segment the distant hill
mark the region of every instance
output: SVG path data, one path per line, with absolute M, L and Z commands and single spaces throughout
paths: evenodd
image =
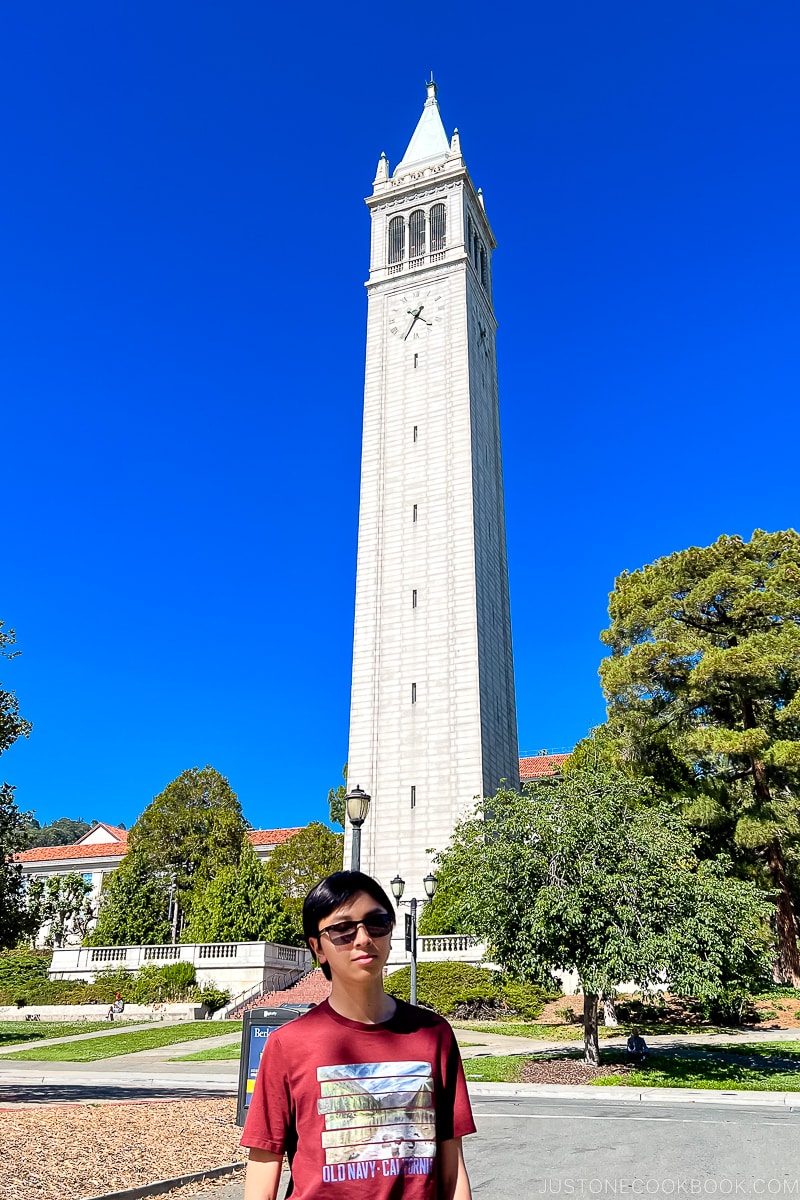
M 42 826 L 36 821 L 32 821 L 28 831 L 27 848 L 70 845 L 76 842 L 95 825 L 98 821 L 88 822 L 81 819 L 74 819 L 63 817 Z

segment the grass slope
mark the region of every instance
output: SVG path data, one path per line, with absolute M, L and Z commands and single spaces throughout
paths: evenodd
M 583 1041 L 584 1033 L 582 1024 L 548 1024 L 509 1021 L 483 1022 L 458 1021 L 453 1023 L 456 1028 L 477 1032 L 552 1041 Z M 737 1031 L 726 1027 L 652 1023 L 638 1026 L 645 1037 L 658 1034 L 703 1034 L 732 1033 Z M 630 1026 L 621 1023 L 618 1027 L 599 1026 L 598 1032 L 600 1040 L 628 1036 Z
M 0 1054 L 0 1059 L 11 1061 L 30 1060 L 86 1062 L 112 1057 L 232 1032 L 241 1029 L 241 1022 L 226 1022 L 224 1029 L 206 1022 L 190 1022 L 174 1026 L 158 1026 L 154 1028 L 111 1037 L 89 1039 L 83 1042 L 76 1042 L 46 1047 L 33 1047 L 6 1054 Z
M 800 1048 L 796 1041 L 726 1046 L 722 1052 L 717 1046 L 692 1047 L 692 1057 L 654 1054 L 644 1069 L 623 1075 L 615 1071 L 615 1066 L 624 1061 L 620 1054 L 608 1055 L 608 1073 L 593 1080 L 590 1086 L 618 1086 L 638 1088 L 678 1087 L 708 1090 L 800 1091 Z M 466 1080 L 478 1082 L 521 1082 L 526 1056 L 477 1057 L 464 1063 Z M 546 1055 L 536 1061 L 564 1056 Z
M 114 1022 L 113 1026 L 108 1020 L 86 1021 L 49 1021 L 36 1022 L 14 1021 L 0 1021 L 0 1047 L 24 1042 L 89 1033 L 115 1028 L 137 1022 Z

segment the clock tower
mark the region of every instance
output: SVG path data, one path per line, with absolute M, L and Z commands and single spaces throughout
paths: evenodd
M 387 889 L 397 872 L 406 880 L 406 896 L 422 896 L 422 879 L 432 867 L 432 852 L 446 847 L 455 823 L 480 795 L 491 795 L 503 779 L 518 787 L 519 771 L 503 493 L 492 281 L 493 238 L 480 190 L 475 189 L 462 157 L 458 130 L 448 139 L 441 120 L 435 82 L 430 81 L 422 114 L 404 156 L 392 173 L 382 154 L 368 205 L 371 219 L 364 413 L 348 781 L 373 796 L 362 834 L 361 866 Z M 350 832 L 348 827 L 344 865 L 350 865 Z

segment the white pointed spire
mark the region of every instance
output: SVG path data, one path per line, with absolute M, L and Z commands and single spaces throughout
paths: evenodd
M 381 153 L 373 185 L 376 185 L 388 181 L 389 175 L 389 164 L 385 153 Z
M 421 116 L 403 157 L 395 170 L 394 175 L 445 159 L 450 154 L 450 144 L 443 126 L 436 97 L 437 88 L 432 75 L 427 85 L 427 97 Z

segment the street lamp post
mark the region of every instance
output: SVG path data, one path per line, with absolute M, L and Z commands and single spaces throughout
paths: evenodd
M 171 927 L 171 936 L 172 944 L 175 945 L 177 940 L 178 906 L 176 896 L 176 890 L 177 878 L 175 873 L 170 874 L 169 903 L 169 919 Z
M 345 797 L 345 803 L 347 815 L 352 827 L 351 866 L 351 871 L 360 871 L 361 845 L 361 829 L 368 815 L 371 797 L 357 785 L 353 790 L 348 792 Z
M 416 897 L 412 897 L 409 901 L 401 901 L 405 886 L 405 882 L 398 874 L 391 882 L 391 889 L 398 905 L 404 903 L 409 906 L 410 912 L 406 916 L 405 945 L 411 956 L 410 1003 L 415 1006 L 417 1002 L 417 914 L 418 904 L 430 903 L 435 894 L 437 883 L 436 877 L 430 873 L 423 879 L 423 884 L 426 895 L 426 900 L 418 901 Z

